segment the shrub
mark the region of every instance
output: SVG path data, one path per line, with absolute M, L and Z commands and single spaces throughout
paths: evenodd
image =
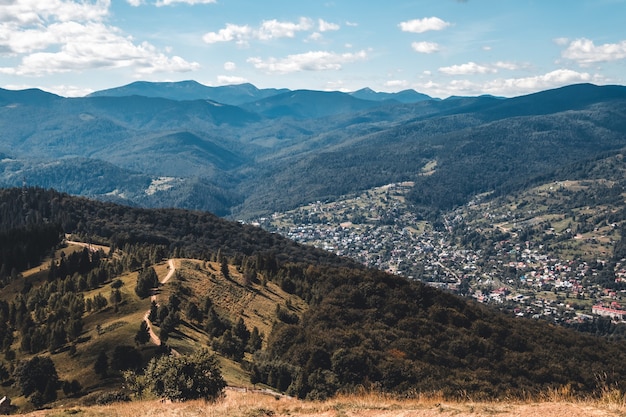
M 149 363 L 145 371 L 145 378 L 151 391 L 158 396 L 174 401 L 183 401 L 195 399 L 203 399 L 211 402 L 222 396 L 226 384 L 218 367 L 217 358 L 205 349 L 189 356 L 163 356 L 159 358 L 153 358 Z

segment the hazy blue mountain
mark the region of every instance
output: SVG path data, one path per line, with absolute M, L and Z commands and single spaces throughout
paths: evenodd
M 369 88 L 364 88 L 350 93 L 348 93 L 354 97 L 365 100 L 377 101 L 394 100 L 401 103 L 414 103 L 426 100 L 433 100 L 430 96 L 418 92 L 412 89 L 403 90 L 395 93 L 377 92 Z
M 235 105 L 239 105 L 283 93 L 289 91 L 288 89 L 259 89 L 250 83 L 212 87 L 201 84 L 195 81 L 189 80 L 190 81 L 172 82 L 152 82 L 138 81 L 124 86 L 93 92 L 88 97 L 120 97 L 136 95 L 148 97 L 157 97 L 175 100 L 210 100 L 224 104 Z
M 556 168 L 626 147 L 626 87 L 580 84 L 508 99 L 486 96 L 400 103 L 397 99 L 365 100 L 346 93 L 299 90 L 276 94 L 238 107 L 206 99 L 179 100 L 141 95 L 64 98 L 38 90 L 9 91 L 0 89 L 0 124 L 6 127 L 0 140 L 0 154 L 4 154 L 3 183 L 18 185 L 26 172 L 29 184 L 107 198 L 124 177 L 134 182 L 123 195 L 135 205 L 182 205 L 242 217 L 295 206 L 397 181 L 413 180 L 417 185 L 410 197 L 417 206 L 439 209 L 465 203 L 473 194 L 491 191 L 505 192 L 540 176 L 550 175 Z M 89 164 L 106 168 L 92 168 L 106 187 L 76 186 L 81 177 L 92 181 Z M 174 178 L 156 194 L 147 194 L 144 189 L 160 177 Z M 436 169 L 428 176 L 421 176 L 423 166 L 436 163 Z M 159 88 L 159 83 L 133 83 L 134 87 Z M 199 83 L 164 83 L 170 88 Z
M 354 97 L 347 93 L 335 92 L 328 92 L 309 90 L 296 90 L 274 96 L 241 106 L 251 112 L 255 112 L 269 118 L 291 117 L 297 119 L 318 118 L 343 114 L 349 114 L 380 106 L 385 104 L 378 101 L 365 100 Z

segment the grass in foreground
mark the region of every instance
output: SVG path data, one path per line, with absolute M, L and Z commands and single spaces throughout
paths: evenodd
M 303 401 L 295 399 L 248 391 L 240 391 L 229 389 L 224 397 L 215 403 L 206 403 L 202 401 L 191 401 L 183 403 L 165 403 L 157 400 L 122 403 L 106 406 L 63 408 L 34 412 L 26 416 L 67 417 L 71 416 L 94 417 L 178 416 L 193 417 L 276 417 L 289 416 L 310 417 L 314 416 L 331 417 L 383 417 L 480 416 L 553 417 L 626 416 L 626 403 L 623 398 L 603 398 L 599 400 L 579 400 L 556 393 L 550 394 L 542 401 L 528 401 L 474 402 L 470 400 L 457 402 L 444 400 L 436 396 L 413 399 L 397 399 L 384 395 L 369 393 L 359 395 L 341 396 L 322 402 Z

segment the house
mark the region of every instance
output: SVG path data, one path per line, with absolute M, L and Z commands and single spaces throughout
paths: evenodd
M 622 321 L 626 321 L 626 310 L 617 309 L 615 308 L 605 307 L 602 305 L 594 305 L 592 308 L 592 313 L 601 316 L 610 317 L 615 320 Z

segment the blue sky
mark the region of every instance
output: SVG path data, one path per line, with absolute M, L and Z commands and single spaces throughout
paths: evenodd
M 626 0 L 367 0 L 302 1 L 287 0 L 0 0 L 0 87 L 14 89 L 36 87 L 65 96 L 81 96 L 97 90 L 123 85 L 139 80 L 156 81 L 194 80 L 212 86 L 250 82 L 261 88 L 280 88 L 351 91 L 366 87 L 391 92 L 411 88 L 434 97 L 489 94 L 510 97 L 580 82 L 600 84 L 626 84 Z

